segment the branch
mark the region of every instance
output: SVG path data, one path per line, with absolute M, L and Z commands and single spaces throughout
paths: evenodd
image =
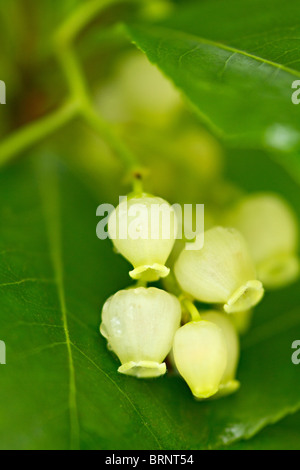
M 134 176 L 135 173 L 140 173 L 140 166 L 135 156 L 117 135 L 111 127 L 111 126 L 106 123 L 96 111 L 93 107 L 92 103 L 85 103 L 80 110 L 80 112 L 85 121 L 98 133 L 100 137 L 104 139 L 120 158 L 124 165 L 132 174 Z
M 91 0 L 80 5 L 74 12 L 57 31 L 55 38 L 58 44 L 70 45 L 82 30 L 103 10 L 107 7 L 111 5 L 124 2 L 124 0 Z
M 80 114 L 108 143 L 119 156 L 128 170 L 137 172 L 138 166 L 138 162 L 132 153 L 114 132 L 114 130 L 106 123 L 102 119 L 96 112 L 93 107 L 92 100 L 89 93 L 82 70 L 75 54 L 72 48 L 72 43 L 81 30 L 101 11 L 112 4 L 121 3 L 127 0 L 91 0 L 91 1 L 81 4 L 59 29 L 54 36 L 54 42 L 55 52 L 66 77 L 70 91 L 71 99 L 59 109 L 35 122 L 13 133 L 5 139 L 0 146 L 0 166 L 3 165 L 16 155 L 26 150 L 31 146 L 51 134 L 64 125 L 72 120 L 75 116 Z M 131 0 L 134 2 L 140 0 Z
M 42 139 L 48 136 L 64 125 L 72 120 L 78 112 L 78 103 L 71 101 L 65 104 L 59 109 L 47 116 L 14 132 L 10 135 L 1 143 L 0 150 L 0 167 L 6 163 L 17 154 L 24 151 Z
M 112 149 L 119 157 L 123 163 L 125 168 L 130 171 L 133 177 L 136 175 L 140 176 L 139 164 L 135 156 L 121 139 L 117 135 L 111 125 L 104 121 L 94 108 L 93 104 L 80 63 L 71 45 L 63 43 L 62 44 L 56 43 L 57 48 L 56 52 L 67 81 L 71 94 L 77 101 L 79 105 L 79 112 L 82 117 L 99 135 L 103 139 L 107 142 Z

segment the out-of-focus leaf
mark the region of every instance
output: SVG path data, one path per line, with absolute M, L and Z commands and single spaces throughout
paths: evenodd
M 300 407 L 299 393 L 300 381 L 299 369 L 291 363 L 291 344 L 299 330 L 300 316 L 299 306 L 300 294 L 299 284 L 268 295 L 256 311 L 254 328 L 245 339 L 239 372 L 242 388 L 236 395 L 217 401 L 197 403 L 181 378 L 172 376 L 150 381 L 137 380 L 117 374 L 118 363 L 108 351 L 98 331 L 101 305 L 110 294 L 129 284 L 126 262 L 113 253 L 110 241 L 98 241 L 95 234 L 97 204 L 105 202 L 89 196 L 79 182 L 62 164 L 37 159 L 24 161 L 3 171 L 0 176 L 1 212 L 0 252 L 1 256 L 0 283 L 1 295 L 0 338 L 7 344 L 7 365 L 0 366 L 0 448 L 32 449 L 80 447 L 86 449 L 202 449 L 219 447 L 254 434 L 267 424 L 274 422 Z M 299 197 L 299 189 L 289 178 L 260 156 L 258 168 L 253 168 L 253 161 L 245 156 L 243 169 L 253 190 L 260 187 L 262 175 L 258 183 L 256 170 L 263 171 L 268 185 L 276 185 L 289 199 Z M 232 160 L 233 174 L 237 167 Z
M 300 3 L 296 0 L 291 0 L 288 7 L 279 0 L 271 1 L 246 0 L 242 2 L 235 0 L 213 0 L 200 2 L 176 9 L 172 18 L 159 25 L 129 25 L 127 28 L 132 39 L 136 44 L 184 93 L 204 120 L 223 136 L 244 145 L 273 147 L 284 150 L 299 146 L 300 140 L 299 110 L 291 101 L 293 81 L 300 79 L 299 45 L 300 39 L 298 33 L 299 25 Z

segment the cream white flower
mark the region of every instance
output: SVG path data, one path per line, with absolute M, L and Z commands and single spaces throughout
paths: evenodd
M 219 388 L 218 395 L 223 395 L 235 392 L 239 388 L 240 384 L 235 378 L 239 359 L 240 349 L 239 339 L 236 330 L 231 321 L 231 317 L 233 317 L 217 311 L 208 311 L 206 312 L 201 312 L 201 319 L 211 322 L 220 327 L 225 339 L 227 350 L 227 363 Z
M 155 377 L 166 373 L 166 365 L 163 361 L 171 349 L 175 332 L 180 327 L 181 311 L 180 303 L 176 297 L 162 290 L 152 287 L 148 288 L 140 287 L 117 292 L 107 300 L 102 311 L 102 322 L 100 328 L 101 334 L 107 339 L 109 347 L 119 358 L 122 364 L 117 370 L 123 374 L 132 375 L 140 378 Z
M 249 309 L 260 301 L 264 292 L 262 283 L 256 279 L 256 271 L 244 238 L 237 230 L 220 227 L 214 227 L 204 233 L 204 245 L 202 249 L 193 251 L 183 250 L 176 263 L 174 269 L 177 280 L 183 291 L 200 301 L 208 303 L 221 303 L 227 314 Z
M 166 201 L 160 198 L 145 194 L 139 196 L 130 197 L 121 202 L 119 206 L 112 213 L 109 218 L 108 227 L 109 234 L 117 250 L 134 266 L 134 270 L 130 271 L 130 276 L 135 279 L 142 279 L 148 281 L 154 281 L 169 274 L 169 268 L 165 267 L 165 263 L 173 247 L 177 234 L 177 224 L 175 211 Z
M 226 368 L 227 360 L 227 348 L 225 339 L 221 329 L 214 323 L 207 321 L 198 321 L 188 323 L 179 329 L 175 334 L 173 348 L 174 361 L 179 372 L 187 383 L 195 397 L 199 399 L 209 398 L 218 392 Z
M 299 260 L 297 255 L 298 239 L 298 229 L 296 217 L 289 205 L 279 195 L 268 193 L 257 193 L 243 198 L 226 216 L 226 223 L 237 228 L 244 236 L 249 246 L 253 258 L 257 268 L 258 277 L 267 288 L 275 288 L 292 282 L 299 274 Z

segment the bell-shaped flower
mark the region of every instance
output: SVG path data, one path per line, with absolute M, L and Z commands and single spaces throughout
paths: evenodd
M 108 223 L 108 231 L 111 238 L 116 249 L 133 265 L 134 269 L 129 273 L 132 278 L 148 281 L 154 281 L 169 274 L 169 269 L 165 265 L 174 244 L 177 234 L 177 223 L 175 211 L 166 201 L 160 198 L 145 194 L 140 196 L 136 196 L 125 198 L 111 214 Z
M 296 217 L 288 203 L 279 196 L 271 193 L 257 193 L 243 198 L 227 215 L 225 219 L 226 223 L 238 229 L 244 236 L 248 244 L 257 269 L 258 278 L 262 281 L 265 286 L 269 288 L 276 288 L 287 284 L 295 280 L 299 274 L 299 259 L 297 255 L 298 241 L 298 226 Z
M 198 399 L 205 399 L 215 395 L 218 391 L 226 369 L 227 359 L 227 348 L 225 339 L 220 327 L 211 322 L 207 321 L 193 321 L 182 326 L 175 334 L 173 348 L 174 361 L 180 374 L 188 384 L 194 396 Z
M 239 388 L 240 384 L 235 378 L 239 359 L 240 349 L 239 338 L 236 330 L 229 316 L 220 312 L 211 310 L 213 311 L 201 312 L 201 319 L 211 322 L 220 327 L 225 339 L 227 350 L 227 364 L 219 387 L 218 396 L 231 394 Z
M 237 230 L 220 227 L 214 227 L 204 233 L 204 247 L 199 250 L 183 250 L 180 255 L 175 265 L 175 275 L 180 286 L 185 293 L 202 302 L 222 304 L 226 313 L 232 313 L 249 309 L 258 303 L 263 296 L 264 290 L 261 282 L 256 279 L 256 271 L 245 240 Z
M 180 327 L 181 311 L 180 303 L 176 297 L 160 289 L 152 287 L 148 288 L 139 287 L 126 290 L 122 290 L 113 295 L 105 302 L 102 312 L 102 322 L 100 328 L 101 334 L 107 339 L 109 348 L 117 355 L 122 364 L 117 371 L 140 378 L 154 377 L 162 375 L 166 372 L 166 365 L 163 361 L 171 349 L 175 332 Z

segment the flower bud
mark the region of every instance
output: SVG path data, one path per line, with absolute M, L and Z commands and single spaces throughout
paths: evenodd
M 221 303 L 226 313 L 232 313 L 249 309 L 260 301 L 264 292 L 262 283 L 256 279 L 255 268 L 243 237 L 237 230 L 220 227 L 214 227 L 204 233 L 204 245 L 202 249 L 190 251 L 185 249 L 180 255 L 175 265 L 175 275 L 183 291 L 200 301 L 208 303 Z
M 296 217 L 289 205 L 279 196 L 275 194 L 263 193 L 258 193 L 243 198 L 227 215 L 226 222 L 235 227 L 242 233 L 248 244 L 257 269 L 258 277 L 267 288 L 275 288 L 289 283 L 296 279 L 299 274 L 299 260 L 296 252 L 298 243 L 298 230 Z
M 218 395 L 223 395 L 235 392 L 240 386 L 239 382 L 235 380 L 239 357 L 240 350 L 239 339 L 235 328 L 231 321 L 231 315 L 230 318 L 226 315 L 217 311 L 210 311 L 206 312 L 201 312 L 201 319 L 211 322 L 220 327 L 225 339 L 227 350 L 227 364 L 220 385 Z
M 127 198 L 126 197 L 109 217 L 108 226 L 109 235 L 118 251 L 134 266 L 134 270 L 130 271 L 130 276 L 135 279 L 141 279 L 147 281 L 154 281 L 169 274 L 169 269 L 164 265 L 173 247 L 177 234 L 177 224 L 175 211 L 166 201 L 160 198 L 144 194 Z
M 220 328 L 212 322 L 206 321 L 198 321 L 188 323 L 179 329 L 175 335 L 173 347 L 174 361 L 179 372 L 187 383 L 195 397 L 199 399 L 209 398 L 217 393 L 226 368 L 227 360 L 227 349 L 224 336 Z
M 180 302 L 175 296 L 157 288 L 146 288 L 140 287 L 134 289 L 122 290 L 109 298 L 104 305 L 102 312 L 102 322 L 100 328 L 101 334 L 107 339 L 109 348 L 118 356 L 122 364 L 117 371 L 122 373 L 142 378 L 154 377 L 162 375 L 166 372 L 166 365 L 162 362 L 170 351 L 175 333 L 180 326 L 181 312 Z
M 146 123 L 150 126 L 166 125 L 173 121 L 174 117 L 178 114 L 182 106 L 182 100 L 179 92 L 173 85 L 169 79 L 165 77 L 155 65 L 151 64 L 145 55 L 138 52 L 130 53 L 121 58 L 118 64 L 115 77 L 111 77 L 98 93 L 97 103 L 105 119 L 114 122 L 142 122 Z
M 233 313 L 235 314 L 230 315 L 230 319 L 236 330 L 239 335 L 243 335 L 247 333 L 250 328 L 252 320 L 253 314 L 253 310 L 251 309 L 249 310 L 244 311 Z
M 126 103 L 129 113 L 134 120 L 149 122 L 153 125 L 164 124 L 172 120 L 182 104 L 180 95 L 169 79 L 165 77 L 155 65 L 151 64 L 144 54 L 136 53 L 126 57 L 125 65 L 121 73 L 121 78 L 119 82 L 123 99 Z

